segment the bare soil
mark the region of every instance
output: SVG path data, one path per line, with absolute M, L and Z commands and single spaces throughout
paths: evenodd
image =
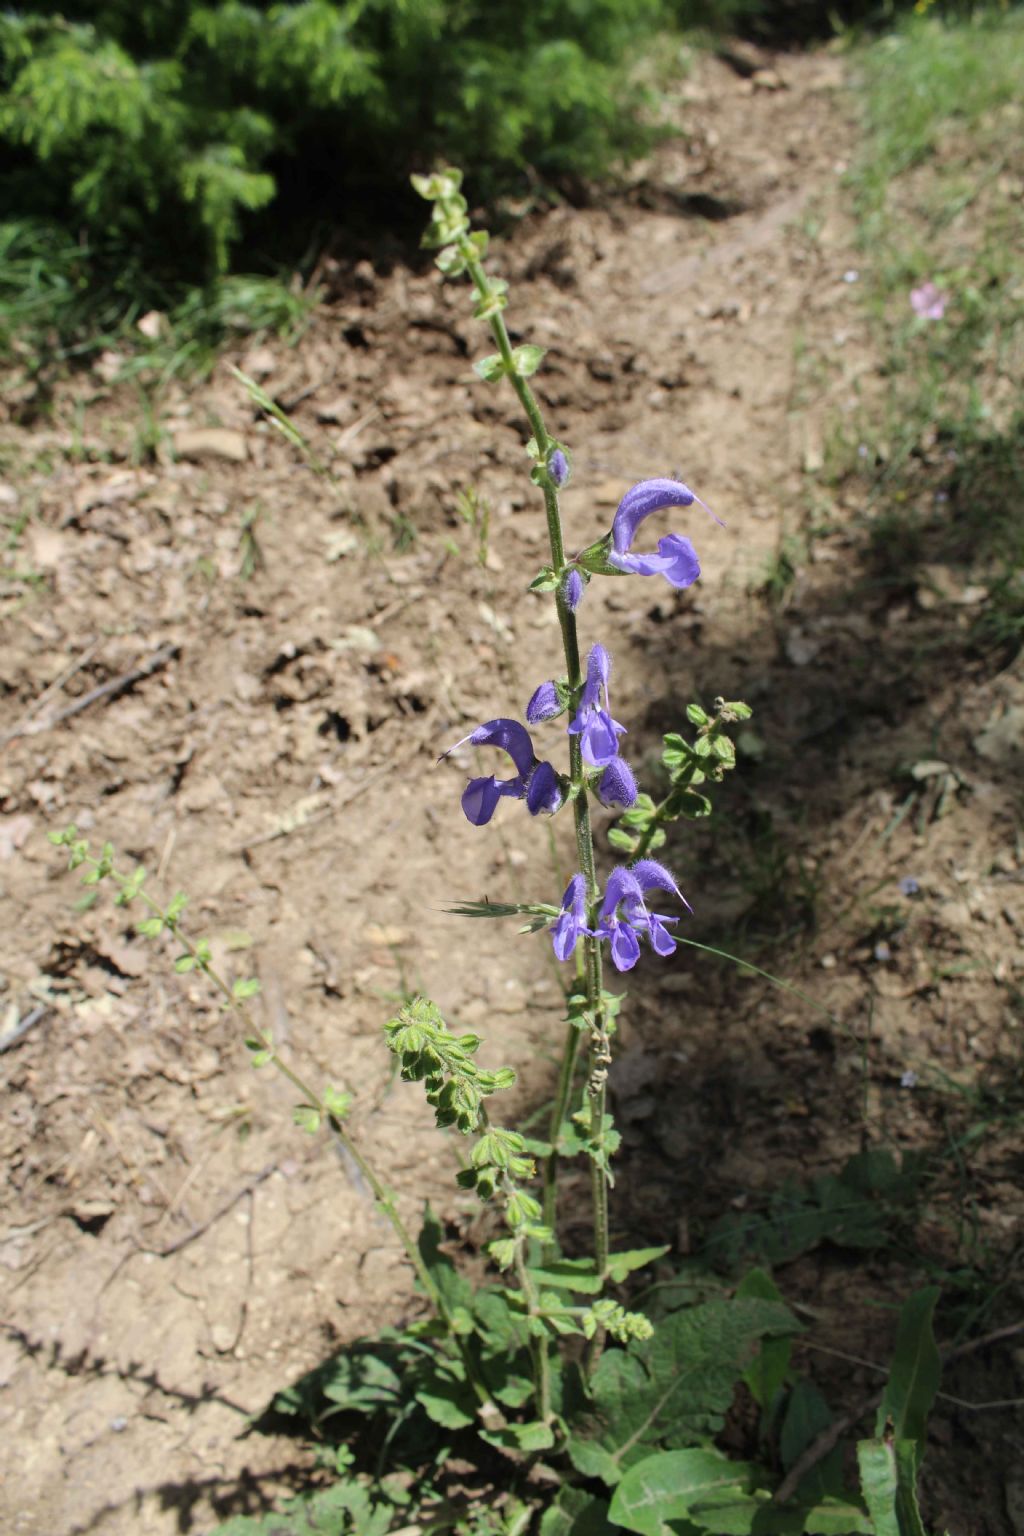
M 37 577 L 5 582 L 0 784 L 0 1036 L 42 1010 L 0 1059 L 6 1085 L 0 1510 L 4 1529 L 25 1536 L 205 1531 L 228 1513 L 259 1510 L 309 1473 L 295 1442 L 246 1435 L 248 1416 L 335 1346 L 416 1311 L 411 1276 L 355 1171 L 290 1126 L 290 1093 L 249 1066 L 235 1025 L 194 977 L 178 977 L 104 897 L 86 912 L 46 833 L 70 822 L 148 868 L 154 889 L 189 892 L 191 920 L 230 975 L 259 974 L 264 1018 L 306 1071 L 356 1091 L 353 1130 L 414 1221 L 428 1198 L 471 1244 L 480 1218 L 453 1187 L 454 1154 L 413 1087 L 392 1080 L 380 1028 L 404 988 L 427 991 L 451 1020 L 484 1034 L 487 1061 L 516 1067 L 523 1110 L 544 1104 L 562 1031 L 558 972 L 545 939 L 446 915 L 451 899 L 557 899 L 573 858 L 566 817 L 546 832 L 509 803 L 486 832 L 468 826 L 457 805 L 470 759 L 434 760 L 482 718 L 521 712 L 534 686 L 558 668 L 551 603 L 524 590 L 546 556 L 543 508 L 524 475 L 523 428 L 510 397 L 478 383 L 469 363 L 488 348 L 460 285 L 386 258 L 326 264 L 330 293 L 296 346 L 267 343 L 226 354 L 208 381 L 163 392 L 156 453 L 136 463 L 149 427 L 133 388 L 106 383 L 116 359 L 59 382 L 46 406 L 26 401 L 0 429 L 5 506 L 29 515 L 18 560 Z M 689 698 L 746 698 L 757 728 L 713 825 L 681 833 L 670 858 L 697 911 L 687 935 L 754 957 L 812 995 L 832 1016 L 694 949 L 633 973 L 614 1084 L 627 1147 L 614 1197 L 617 1231 L 695 1253 L 721 1211 L 753 1211 L 785 1181 L 837 1170 L 864 1145 L 922 1154 L 931 1178 L 896 1247 L 855 1253 L 826 1245 L 775 1271 L 787 1296 L 812 1308 L 814 1344 L 885 1363 L 899 1298 L 936 1273 L 948 1283 L 943 1342 L 1013 1324 L 1019 1303 L 1021 930 L 1020 671 L 969 651 L 962 598 L 865 581 L 861 509 L 838 501 L 780 605 L 765 593 L 783 538 L 800 528 L 830 422 L 870 390 L 879 365 L 851 274 L 861 261 L 840 179 L 857 141 L 840 57 L 826 52 L 765 58 L 753 80 L 710 58 L 677 91 L 679 133 L 615 197 L 527 217 L 494 255 L 513 287 L 512 330 L 549 350 L 537 384 L 553 430 L 576 451 L 565 508 L 573 548 L 598 537 L 630 482 L 680 472 L 728 524 L 687 520 L 705 575 L 686 595 L 655 581 L 593 583 L 581 611 L 583 637 L 613 651 L 615 704 L 643 782 Z M 962 1536 L 1021 1530 L 1021 1412 L 970 1407 L 1023 1394 L 1024 1355 L 1012 1337 L 962 1356 L 934 1422 L 928 1516 Z M 320 477 L 251 409 L 228 364 L 253 372 L 291 414 L 331 473 Z M 841 1408 L 870 1396 L 876 1372 L 808 1349 L 805 1363 Z M 491 556 L 481 569 L 455 499 L 472 487 L 491 505 Z M 568 1182 L 566 1230 L 585 1219 L 583 1186 Z M 250 571 L 240 528 L 253 515 L 260 556 Z

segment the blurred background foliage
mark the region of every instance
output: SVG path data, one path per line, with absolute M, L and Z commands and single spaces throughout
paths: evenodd
M 489 200 L 504 193 L 579 197 L 591 181 L 649 147 L 656 133 L 653 88 L 637 63 L 677 46 L 680 35 L 740 30 L 765 39 L 807 39 L 843 25 L 883 23 L 903 8 L 892 0 L 847 0 L 833 8 L 813 0 L 444 0 L 99 0 L 38 0 L 0 14 L 0 347 L 30 332 L 34 347 L 68 356 L 150 309 L 187 304 L 192 320 L 216 335 L 238 306 L 219 282 L 233 269 L 266 274 L 285 269 L 307 273 L 330 230 L 401 229 L 407 175 L 441 158 L 472 167 L 471 193 Z M 283 328 L 294 321 L 296 306 L 249 281 L 249 294 Z M 963 11 L 971 6 L 940 0 L 934 8 Z

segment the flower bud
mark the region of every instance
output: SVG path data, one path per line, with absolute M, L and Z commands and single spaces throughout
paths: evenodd
M 568 459 L 564 451 L 560 448 L 555 448 L 547 460 L 547 468 L 549 476 L 556 488 L 561 489 L 569 480 L 571 471 Z
M 554 718 L 563 712 L 565 706 L 559 698 L 558 691 L 554 682 L 546 681 L 537 688 L 527 705 L 525 713 L 527 721 L 534 725 Z
M 636 802 L 638 794 L 638 787 L 634 776 L 627 762 L 622 757 L 616 757 L 608 764 L 598 783 L 597 790 L 598 797 L 602 804 L 608 808 L 630 809 Z
M 563 582 L 562 593 L 566 606 L 570 612 L 575 613 L 582 599 L 585 589 L 585 581 L 579 570 L 575 568 L 570 568 Z

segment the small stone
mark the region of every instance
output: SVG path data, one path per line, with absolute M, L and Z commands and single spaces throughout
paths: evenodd
M 137 328 L 144 337 L 155 342 L 168 333 L 170 328 L 168 318 L 164 313 L 157 310 L 150 310 L 137 321 Z
M 399 947 L 408 942 L 409 934 L 405 929 L 395 925 L 383 925 L 371 924 L 364 929 L 364 937 L 370 945 L 381 947 Z
M 271 375 L 275 370 L 277 363 L 275 355 L 269 347 L 263 346 L 251 349 L 243 357 L 241 363 L 241 370 L 252 378 L 258 381 L 265 379 Z
M 210 458 L 242 463 L 248 461 L 248 449 L 245 434 L 231 429 L 212 427 L 208 428 L 190 428 L 173 433 L 172 440 L 175 455 L 179 458 L 197 461 Z

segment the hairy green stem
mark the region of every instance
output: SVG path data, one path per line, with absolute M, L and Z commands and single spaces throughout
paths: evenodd
M 538 1417 L 542 1423 L 549 1423 L 551 1419 L 550 1363 L 546 1337 L 535 1334 L 530 1328 L 530 1351 L 534 1362 L 536 1398 Z M 516 1237 L 514 1264 L 518 1281 L 526 1302 L 528 1319 L 532 1322 L 540 1316 L 537 1293 L 525 1261 L 522 1239 Z
M 607 1021 L 604 1010 L 600 940 L 587 936 L 584 940 L 587 1010 L 592 1023 L 589 1070 L 590 1124 L 595 1264 L 599 1276 L 606 1273 L 608 1254 L 608 1179 L 605 1171 L 604 1136 L 608 1047 Z M 576 619 L 564 598 L 561 579 L 565 566 L 565 551 L 557 489 L 549 480 L 543 487 L 552 567 L 559 579 L 555 594 L 569 687 L 577 695 L 583 683 Z M 588 793 L 579 736 L 570 736 L 570 770 L 576 839 L 580 868 L 586 883 L 588 908 L 593 914 L 598 894 Z M 499 354 L 533 431 L 539 462 L 545 462 L 551 442 L 538 403 L 526 379 L 516 372 L 511 343 L 501 311 L 487 319 Z M 470 278 L 483 299 L 492 294 L 490 282 L 468 238 L 461 245 Z M 545 1173 L 546 1206 L 554 1203 L 554 1169 Z M 564 1063 L 559 1083 L 573 1075 Z M 556 1158 L 557 1130 L 548 1163 Z M 571 1051 L 575 1061 L 575 1041 Z

